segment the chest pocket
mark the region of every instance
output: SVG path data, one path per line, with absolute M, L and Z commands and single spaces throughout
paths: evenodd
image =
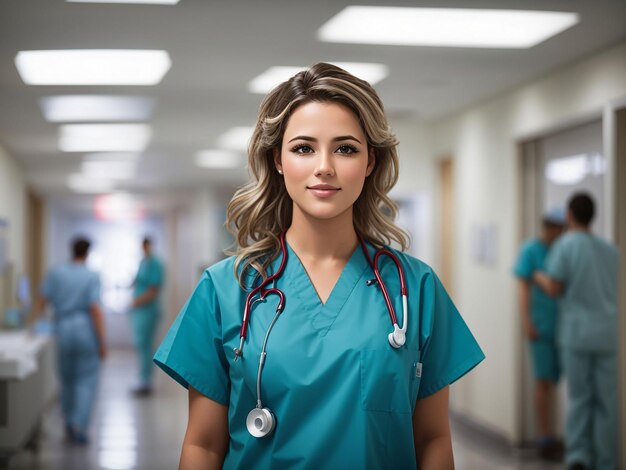
M 361 402 L 363 409 L 370 411 L 405 413 L 411 413 L 418 394 L 421 374 L 420 352 L 404 348 L 396 349 L 389 347 L 381 350 L 364 350 L 360 351 Z

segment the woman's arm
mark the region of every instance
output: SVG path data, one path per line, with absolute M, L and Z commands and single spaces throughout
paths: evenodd
M 150 302 L 156 298 L 159 292 L 159 288 L 155 286 L 152 286 L 143 293 L 137 297 L 133 299 L 132 303 L 132 307 L 137 307 L 141 306 Z
M 545 272 L 539 271 L 535 271 L 532 277 L 534 282 L 538 284 L 541 289 L 548 295 L 553 297 L 557 297 L 562 295 L 564 290 L 564 284 L 558 280 L 548 276 Z
M 434 394 L 423 399 L 417 401 L 413 416 L 413 431 L 417 465 L 422 470 L 427 470 L 431 469 L 440 470 L 454 469 L 454 465 L 448 413 L 449 385 Z
M 228 408 L 208 398 L 189 385 L 189 415 L 187 429 L 183 443 L 179 470 L 206 470 L 221 469 L 229 445 L 228 418 Z
M 533 323 L 530 311 L 530 296 L 531 298 L 530 283 L 528 280 L 519 278 L 518 281 L 518 299 L 524 333 L 528 340 L 534 340 L 538 338 L 539 334 Z

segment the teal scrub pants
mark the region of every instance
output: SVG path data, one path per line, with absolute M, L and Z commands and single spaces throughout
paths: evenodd
M 57 352 L 57 363 L 61 388 L 61 403 L 63 415 L 67 425 L 78 431 L 85 432 L 88 427 L 96 395 L 100 360 L 98 352 L 98 343 L 89 316 L 77 314 L 57 321 L 56 326 Z
M 617 460 L 617 419 L 618 413 L 617 384 L 617 361 L 615 353 L 591 353 L 563 347 L 561 355 L 568 389 L 568 402 L 566 416 L 566 465 L 578 462 L 597 470 L 615 470 Z
M 152 382 L 152 375 L 154 368 L 152 357 L 153 359 L 155 338 L 160 315 L 158 310 L 154 308 L 136 308 L 131 313 L 131 320 L 134 337 L 135 345 L 137 351 L 139 366 L 139 375 L 140 385 L 146 387 L 150 387 Z
M 558 382 L 561 373 L 559 364 L 558 349 L 554 340 L 540 338 L 529 343 L 532 361 L 534 375 L 537 380 L 548 380 L 555 383 Z

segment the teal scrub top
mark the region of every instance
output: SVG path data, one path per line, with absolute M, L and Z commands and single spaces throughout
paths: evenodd
M 150 288 L 155 287 L 160 289 L 164 281 L 164 274 L 162 264 L 160 260 L 153 256 L 149 256 L 143 258 L 140 264 L 133 286 L 133 296 L 136 297 L 140 296 Z M 149 310 L 158 311 L 159 305 L 159 296 L 149 302 L 133 309 L 134 310 Z
M 551 340 L 555 339 L 558 305 L 556 299 L 549 296 L 536 284 L 531 282 L 530 314 L 533 324 L 543 339 Z M 535 238 L 527 241 L 523 244 L 514 267 L 513 272 L 517 277 L 528 281 L 532 281 L 533 271 L 545 269 L 545 263 L 549 250 L 549 246 L 540 239 Z
M 321 302 L 296 254 L 288 246 L 288 260 L 283 274 L 275 284 L 286 296 L 285 309 L 269 335 L 260 389 L 263 406 L 271 408 L 276 418 L 276 427 L 270 436 L 258 439 L 251 436 L 246 429 L 246 416 L 256 405 L 256 387 L 259 358 L 264 336 L 274 316 L 278 298 L 272 295 L 252 308 L 243 358 L 235 362 L 233 349 L 238 347 L 241 322 L 247 293 L 240 288 L 233 273 L 234 258 L 229 258 L 207 269 L 193 293 L 171 327 L 155 356 L 155 363 L 186 388 L 189 384 L 209 398 L 228 407 L 230 442 L 224 465 L 225 469 L 258 468 L 316 468 L 333 469 L 358 468 L 416 468 L 412 421 L 416 400 L 429 396 L 461 377 L 481 361 L 484 355 L 430 266 L 406 254 L 396 252 L 405 270 L 409 292 L 407 344 L 398 349 L 391 348 L 387 338 L 392 329 L 384 298 L 378 287 L 365 285 L 374 275 L 360 247 L 355 250 L 325 304 Z M 400 323 L 402 310 L 398 274 L 392 261 L 382 256 L 379 269 L 392 297 Z M 278 268 L 279 258 L 272 263 L 271 273 Z
M 89 315 L 91 306 L 100 302 L 100 282 L 98 274 L 91 271 L 82 263 L 71 262 L 59 266 L 51 270 L 45 278 L 41 286 L 40 293 L 54 308 L 55 320 L 61 320 L 79 314 Z
M 615 351 L 617 347 L 617 328 L 618 250 L 614 245 L 588 232 L 572 231 L 560 237 L 555 243 L 549 254 L 546 266 L 546 271 L 548 275 L 564 284 L 564 291 L 559 300 L 560 314 L 558 341 L 561 346 L 575 349 L 596 352 L 608 352 Z

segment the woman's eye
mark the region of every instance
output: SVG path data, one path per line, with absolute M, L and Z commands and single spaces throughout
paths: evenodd
M 356 153 L 358 152 L 357 148 L 351 145 L 341 145 L 337 150 L 338 153 L 349 154 Z
M 310 146 L 306 145 L 299 145 L 292 148 L 292 152 L 296 153 L 305 154 L 313 152 L 313 150 Z

